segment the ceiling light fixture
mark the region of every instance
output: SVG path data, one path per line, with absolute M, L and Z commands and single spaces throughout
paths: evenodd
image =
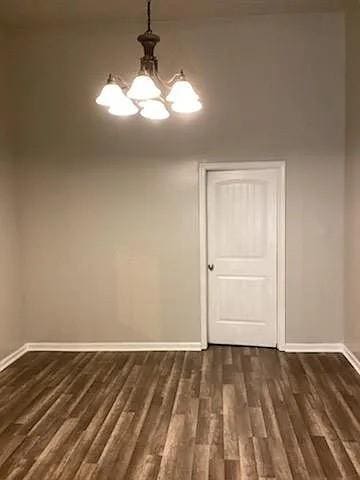
M 140 60 L 140 70 L 130 86 L 120 77 L 110 73 L 106 84 L 97 98 L 96 103 L 109 109 L 109 113 L 119 116 L 130 116 L 140 112 L 142 117 L 153 120 L 161 120 L 170 117 L 169 106 L 176 113 L 191 113 L 199 111 L 202 107 L 199 97 L 195 92 L 191 84 L 187 80 L 183 71 L 174 75 L 170 81 L 166 82 L 159 77 L 158 70 L 158 60 L 154 53 L 155 46 L 160 41 L 160 37 L 152 32 L 151 25 L 151 0 L 147 0 L 147 8 L 148 28 L 144 34 L 138 36 L 137 40 L 141 43 L 144 49 L 144 55 Z

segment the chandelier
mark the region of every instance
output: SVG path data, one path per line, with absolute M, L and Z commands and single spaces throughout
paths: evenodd
M 128 116 L 135 115 L 140 111 L 140 116 L 153 120 L 163 120 L 170 116 L 169 110 L 182 114 L 187 114 L 199 111 L 202 107 L 199 97 L 186 77 L 183 70 L 176 74 L 167 82 L 163 81 L 158 74 L 158 60 L 154 53 L 154 49 L 160 40 L 159 36 L 152 32 L 151 25 L 151 0 L 147 0 L 147 31 L 136 38 L 144 48 L 144 55 L 140 60 L 140 70 L 130 86 L 119 76 L 110 74 L 105 85 L 96 100 L 97 104 L 107 107 L 110 114 L 118 116 Z

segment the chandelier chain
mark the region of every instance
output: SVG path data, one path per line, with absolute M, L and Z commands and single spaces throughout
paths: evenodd
M 148 0 L 147 3 L 147 11 L 148 23 L 148 27 L 147 32 L 152 32 L 151 25 L 151 0 Z

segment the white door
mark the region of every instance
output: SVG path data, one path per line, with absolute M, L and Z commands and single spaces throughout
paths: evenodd
M 252 169 L 235 171 L 209 172 L 207 183 L 208 247 L 208 300 L 209 304 L 208 333 L 210 343 L 275 347 L 277 343 L 277 223 L 278 169 Z

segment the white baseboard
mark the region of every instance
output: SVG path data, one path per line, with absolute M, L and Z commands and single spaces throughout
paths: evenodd
M 293 352 L 294 353 L 342 353 L 357 372 L 360 374 L 360 361 L 355 354 L 348 349 L 345 344 L 339 343 L 321 343 L 317 344 L 313 343 L 288 343 L 283 346 L 282 350 L 289 353 Z
M 291 352 L 296 353 L 327 353 L 338 352 L 342 353 L 345 346 L 341 343 L 286 343 L 283 347 L 283 351 L 291 353 Z
M 357 372 L 359 375 L 360 373 L 360 361 L 358 357 L 350 350 L 348 348 L 345 344 L 343 347 L 343 354 L 349 362 Z
M 107 351 L 131 352 L 132 351 L 201 351 L 202 347 L 201 342 L 185 343 L 94 343 L 47 343 L 41 342 L 39 343 L 27 343 L 0 361 L 0 372 L 9 366 L 29 351 L 61 351 L 84 352 Z M 311 353 L 327 353 L 334 352 L 343 354 L 356 371 L 360 374 L 360 361 L 344 344 L 338 343 L 289 343 L 282 346 L 281 350 L 286 352 Z
M 13 363 L 21 357 L 27 352 L 27 347 L 28 346 L 24 345 L 3 359 L 0 359 L 0 372 L 2 371 Z
M 168 343 L 159 343 L 149 342 L 139 343 L 137 342 L 125 343 L 50 343 L 39 342 L 41 343 L 27 343 L 27 351 L 64 351 L 83 352 L 106 351 L 121 351 L 125 352 L 138 351 L 201 351 L 201 342 L 185 343 L 176 343 L 172 342 Z

